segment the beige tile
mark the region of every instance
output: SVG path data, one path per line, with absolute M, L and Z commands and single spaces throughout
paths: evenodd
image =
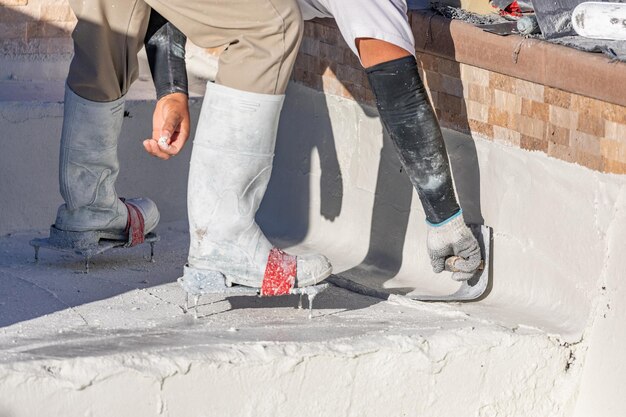
M 573 130 L 576 129 L 578 122 L 578 113 L 557 106 L 551 105 L 549 113 L 550 115 L 549 120 L 551 124 Z
M 580 132 L 576 131 L 570 131 L 570 146 L 577 151 L 581 151 L 587 154 L 593 155 L 600 156 L 601 154 L 600 138 Z
M 533 101 L 543 103 L 544 101 L 544 86 L 542 85 L 519 79 L 517 79 L 515 83 L 515 94 L 524 98 L 529 99 Z
M 464 83 L 474 84 L 478 86 L 485 87 L 489 87 L 490 73 L 488 70 L 483 69 L 469 65 L 465 64 L 460 64 L 460 76 Z
M 493 129 L 494 138 L 494 142 L 508 145 L 518 147 L 520 146 L 521 138 L 521 134 L 513 130 L 505 128 L 498 126 L 494 126 Z
M 522 105 L 521 114 L 532 118 L 546 122 L 549 120 L 549 105 L 541 102 L 533 101 L 529 99 L 523 98 L 522 101 Z
M 493 103 L 494 107 L 498 108 L 502 111 L 505 111 L 512 114 L 520 114 L 522 106 L 522 98 L 514 94 L 503 91 L 496 89 L 494 92 L 494 101 Z
M 469 100 L 465 102 L 465 104 L 468 118 L 474 120 L 485 123 L 489 122 L 488 121 L 489 107 L 486 105 L 479 102 Z
M 577 130 L 594 136 L 601 137 L 605 135 L 605 120 L 602 118 L 594 115 L 588 114 L 584 111 L 579 112 Z
M 605 121 L 605 137 L 622 143 L 626 143 L 626 124 L 616 123 L 617 122 Z

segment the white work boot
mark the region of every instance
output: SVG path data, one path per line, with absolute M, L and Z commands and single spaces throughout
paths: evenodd
M 332 270 L 329 262 L 323 255 L 291 256 L 273 247 L 255 221 L 255 216 L 265 192 L 271 175 L 277 129 L 284 96 L 250 93 L 208 82 L 207 88 L 193 145 L 188 190 L 188 206 L 190 229 L 190 247 L 188 261 L 181 284 L 188 293 L 203 294 L 216 286 L 237 284 L 261 289 L 261 295 L 286 295 L 292 288 L 314 285 L 328 277 Z
M 139 198 L 122 200 L 116 195 L 115 184 L 119 169 L 119 163 L 117 155 L 117 144 L 122 124 L 124 112 L 124 98 L 109 102 L 95 102 L 79 97 L 66 85 L 64 112 L 64 118 L 61 141 L 59 171 L 60 191 L 65 203 L 59 207 L 55 224 L 53 230 L 64 232 L 84 232 L 92 238 L 91 244 L 97 244 L 98 239 L 128 240 L 129 246 L 142 242 L 144 236 L 157 226 L 159 219 L 159 212 L 154 202 L 146 198 Z

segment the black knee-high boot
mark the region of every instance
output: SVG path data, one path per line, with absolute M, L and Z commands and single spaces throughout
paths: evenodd
M 400 160 L 419 196 L 429 223 L 434 224 L 442 223 L 460 211 L 453 187 L 448 158 L 441 130 L 417 69 L 415 57 L 411 56 L 376 65 L 366 69 L 370 84 L 376 97 L 377 105 L 382 121 L 397 150 Z

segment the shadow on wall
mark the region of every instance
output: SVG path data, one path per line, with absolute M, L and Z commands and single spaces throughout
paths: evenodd
M 333 137 L 332 122 L 326 98 L 322 95 L 321 104 L 311 101 L 297 103 L 308 107 L 301 110 L 303 114 L 310 114 L 310 121 L 296 127 L 290 123 L 282 123 L 277 148 L 275 166 L 267 195 L 258 214 L 259 222 L 269 235 L 285 239 L 293 243 L 298 243 L 304 240 L 309 229 L 310 191 L 310 177 L 306 175 L 312 164 L 311 156 L 317 151 L 321 165 L 320 194 L 321 203 L 320 215 L 331 222 L 340 215 L 344 202 L 342 171 L 338 161 L 336 142 L 343 139 Z M 341 272 L 341 276 L 358 281 L 367 274 L 367 284 L 380 288 L 400 271 L 403 261 L 403 250 L 405 243 L 412 199 L 417 197 L 407 176 L 403 171 L 393 144 L 382 129 L 383 143 L 378 167 L 370 167 L 378 170 L 370 231 L 369 248 L 361 264 L 347 271 Z M 484 224 L 480 204 L 480 175 L 475 145 L 470 139 L 461 143 L 446 140 L 458 196 L 467 222 Z M 436 112 L 444 127 L 449 127 L 466 133 L 470 131 L 460 85 L 458 89 L 461 93 L 454 101 L 455 107 L 448 108 L 446 98 L 438 100 L 435 96 Z M 350 79 L 343 78 L 337 62 L 320 56 L 321 69 L 316 69 L 312 83 L 322 86 L 322 75 L 328 68 L 354 97 L 362 95 Z M 378 113 L 373 103 L 356 99 L 367 117 L 378 118 Z M 440 76 L 435 70 L 427 72 L 425 82 L 429 84 L 431 75 Z M 453 126 L 446 121 L 449 114 L 453 114 L 456 122 Z M 449 63 L 457 66 L 450 71 L 459 76 L 460 68 L 456 62 Z M 361 66 L 355 56 L 352 65 Z M 371 277 L 371 270 L 376 270 L 376 277 Z M 295 171 L 304 175 L 289 175 Z M 420 205 L 419 212 L 423 219 L 423 212 Z
M 156 247 L 157 263 L 152 264 L 145 261 L 147 246 L 107 252 L 93 259 L 90 275 L 82 275 L 83 260 L 77 255 L 53 251 L 42 251 L 40 264 L 33 264 L 33 249 L 27 244 L 31 238 L 45 236 L 26 233 L 7 234 L 0 239 L 0 328 L 27 321 L 60 311 L 70 311 L 77 307 L 138 290 L 144 290 L 175 282 L 180 275 L 187 256 L 188 240 L 186 223 L 183 230 L 171 225 L 159 228 L 164 240 Z M 0 195 L 7 198 L 1 200 L 0 221 L 9 223 L 15 211 L 6 214 L 6 205 L 13 204 L 21 205 L 23 216 L 33 216 L 32 210 L 49 225 L 54 221 L 58 199 L 58 158 L 61 121 L 58 103 L 54 103 L 54 121 L 48 113 L 43 119 L 26 114 L 19 118 L 20 131 L 8 128 L 2 139 L 11 146 L 0 157 Z M 150 131 L 153 103 L 129 100 L 126 104 L 126 113 L 118 148 L 121 165 L 117 189 L 120 196 L 144 195 L 154 199 L 160 207 L 177 206 L 165 210 L 183 216 L 185 212 L 169 199 L 185 203 L 188 164 L 192 143 L 188 143 L 183 154 L 167 162 L 158 161 L 143 150 L 141 142 Z M 232 308 L 270 308 L 295 306 L 294 297 L 258 301 L 253 298 L 233 297 Z M 316 307 L 327 309 L 361 309 L 379 301 L 374 299 L 364 299 L 347 306 L 343 300 L 324 295 L 316 299 Z M 19 21 L 38 23 L 29 17 L 10 10 L 2 10 L 3 19 L 9 16 Z M 19 102 L 22 97 L 9 97 L 6 109 L 13 111 L 29 104 Z M 28 169 L 33 176 L 15 176 L 14 172 L 25 172 L 24 164 L 30 165 Z M 90 23 L 85 23 L 83 31 L 102 29 Z M 34 107 L 39 111 L 48 112 L 50 106 Z M 162 181 L 165 166 L 167 170 L 167 181 Z M 196 103 L 191 110 L 195 112 L 200 108 Z M 126 37 L 116 32 L 111 36 Z M 42 135 L 36 135 L 31 132 L 46 132 Z M 3 49 L 9 48 L 8 44 L 3 43 Z M 192 120 L 198 120 L 195 113 Z

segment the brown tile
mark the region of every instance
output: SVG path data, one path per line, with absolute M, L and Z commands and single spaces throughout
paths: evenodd
M 483 123 L 475 120 L 468 120 L 468 124 L 471 130 L 471 131 L 484 137 L 489 139 L 493 139 L 494 133 L 493 126 L 487 123 Z
M 578 151 L 582 152 L 586 154 L 600 156 L 601 154 L 600 138 L 580 132 L 576 131 L 570 131 L 570 147 Z
M 463 90 L 463 84 L 459 78 L 452 77 L 447 75 L 441 75 L 441 91 L 448 94 L 458 97 L 464 97 Z
M 529 99 L 523 98 L 522 103 L 521 114 L 532 118 L 538 120 L 546 122 L 549 120 L 549 105 L 541 102 L 534 101 Z
M 346 82 L 358 85 L 363 85 L 363 71 L 355 69 L 343 64 L 338 64 L 335 68 L 336 74 L 338 79 L 343 82 Z
M 569 146 L 570 129 L 563 128 L 549 123 L 546 126 L 546 134 L 545 136 L 548 141 L 552 143 L 564 146 Z
M 420 54 L 418 57 L 418 65 L 420 65 L 424 70 L 435 71 L 433 72 L 438 72 L 438 60 L 435 56 L 428 54 Z
M 522 134 L 520 140 L 520 148 L 533 151 L 540 151 L 546 153 L 548 152 L 548 141 L 546 140 L 533 137 Z
M 550 87 L 546 86 L 544 92 L 544 102 L 551 105 L 563 108 L 569 109 L 571 104 L 571 100 L 572 94 L 567 92 Z
M 459 131 L 463 133 L 469 133 L 470 129 L 468 124 L 467 117 L 461 114 L 456 113 L 452 113 L 442 110 L 440 113 L 440 117 L 439 119 L 442 127 L 450 128 Z
M 603 161 L 602 157 L 598 155 L 590 154 L 581 151 L 577 151 L 575 155 L 575 162 L 590 169 L 598 171 L 602 171 L 603 167 Z
M 317 24 L 317 23 L 309 21 L 306 21 L 304 25 L 303 36 L 304 37 L 308 37 L 313 38 L 315 34 L 315 28 Z
M 608 173 L 619 174 L 626 174 L 626 163 L 624 163 L 620 161 L 610 160 L 604 159 L 603 162 L 603 171 Z
M 520 147 L 521 138 L 521 134 L 511 129 L 506 128 L 498 126 L 494 126 L 494 142 L 516 147 Z
M 620 142 L 609 139 L 604 138 L 600 138 L 601 155 L 606 159 L 610 160 L 619 161 L 620 159 L 620 154 L 621 146 Z M 626 160 L 622 162 L 626 162 Z
M 468 94 L 466 98 L 470 100 L 478 102 L 488 106 L 492 104 L 493 100 L 492 99 L 492 90 L 488 87 L 483 86 L 474 84 L 470 84 L 468 88 Z
M 341 39 L 341 36 L 339 30 L 335 28 L 319 24 L 316 24 L 314 28 L 314 38 L 319 40 L 323 43 L 333 45 L 337 45 Z
M 490 85 L 489 83 L 490 88 L 503 91 L 510 93 L 513 93 L 515 89 L 515 81 L 517 80 L 511 77 L 494 72 L 491 72 L 490 75 Z
M 439 73 L 452 77 L 456 78 L 460 78 L 460 70 L 459 63 L 455 61 L 446 59 L 439 59 L 437 66 Z
M 489 107 L 488 114 L 488 123 L 495 126 L 506 127 L 504 128 L 511 126 L 510 118 L 510 114 L 495 107 Z
M 438 94 L 438 104 L 439 108 L 448 113 L 459 114 L 465 115 L 466 113 L 463 99 L 452 95 L 440 92 Z
M 597 117 L 602 117 L 603 112 L 606 107 L 606 103 L 597 99 L 591 98 L 576 94 L 572 94 L 571 99 L 571 104 L 570 109 L 581 113 L 585 113 L 592 116 Z
M 342 49 L 334 45 L 323 42 L 319 42 L 319 58 L 322 60 L 326 59 L 335 64 L 342 62 L 343 58 L 343 53 Z
M 535 119 L 530 117 L 518 114 L 514 114 L 516 115 L 512 115 L 513 123 L 513 128 L 522 134 L 539 139 L 543 139 L 545 135 L 545 122 L 540 120 Z
M 435 91 L 443 91 L 442 82 L 442 77 L 439 73 L 427 70 L 425 72 L 424 81 L 426 85 L 430 90 Z
M 318 40 L 308 37 L 302 38 L 299 54 L 307 54 L 313 56 L 319 56 L 319 46 L 320 42 Z
M 602 111 L 602 114 L 605 119 L 609 121 L 626 125 L 626 107 L 614 104 L 606 103 Z
M 587 114 L 586 115 L 584 111 L 579 114 L 578 121 L 577 130 L 594 136 L 601 137 L 605 135 L 605 120 L 599 117 Z
M 362 66 L 360 62 L 358 57 L 353 53 L 351 49 L 347 48 L 346 48 L 342 50 L 342 63 L 343 63 L 354 68 L 361 68 L 362 70 Z
M 565 161 L 570 162 L 576 162 L 576 153 L 571 147 L 558 144 L 549 141 L 548 146 L 548 155 L 555 158 Z

